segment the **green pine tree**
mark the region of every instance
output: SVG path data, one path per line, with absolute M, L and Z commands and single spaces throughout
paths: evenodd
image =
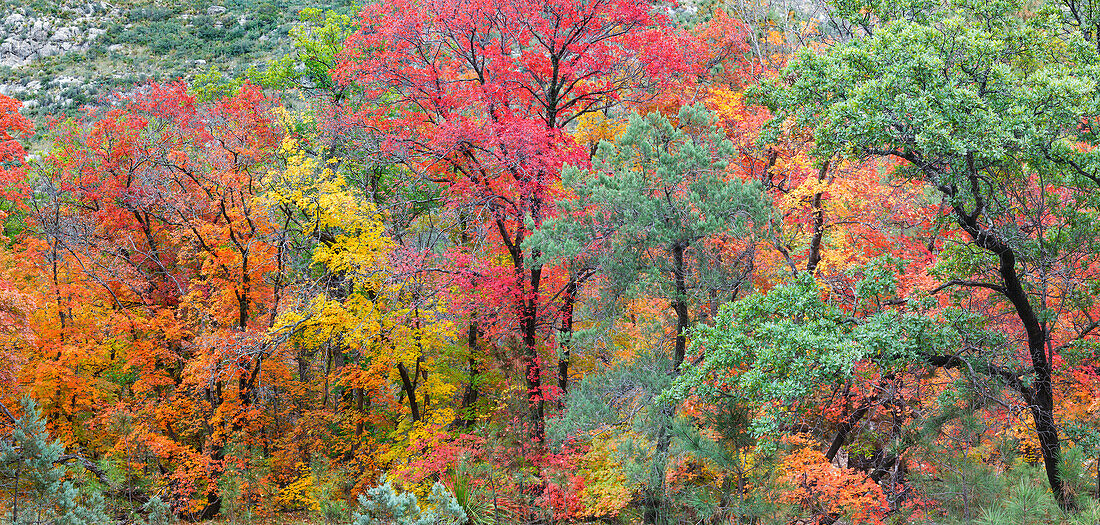
M 0 436 L 0 494 L 6 499 L 2 514 L 12 524 L 37 523 L 53 523 L 69 525 L 78 525 L 109 522 L 109 518 L 103 509 L 103 498 L 97 491 L 81 490 L 69 478 L 64 456 L 64 447 L 59 440 L 51 440 L 45 422 L 33 399 L 25 398 L 21 401 L 22 417 L 16 417 L 5 411 L 10 423 L 10 430 Z

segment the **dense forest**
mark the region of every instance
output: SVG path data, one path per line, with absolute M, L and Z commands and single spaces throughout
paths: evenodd
M 632 0 L 377 0 L 352 9 L 300 8 L 286 49 L 227 74 L 191 61 L 181 77 L 96 93 L 53 109 L 0 94 L 0 521 L 15 523 L 165 523 L 187 521 L 389 524 L 624 523 L 674 524 L 1098 523 L 1100 505 L 1100 129 L 1100 7 L 1091 0 L 832 0 L 828 3 L 732 0 L 724 4 L 637 3 Z M 204 49 L 202 27 L 235 28 L 211 61 L 279 26 L 275 7 L 262 28 L 215 5 L 186 20 L 143 11 L 105 37 Z

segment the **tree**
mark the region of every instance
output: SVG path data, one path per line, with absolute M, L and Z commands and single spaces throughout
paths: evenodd
M 408 408 L 408 428 L 433 423 L 433 429 L 452 422 L 455 412 L 440 401 L 450 399 L 454 387 L 443 379 L 441 349 L 454 338 L 453 327 L 439 304 L 417 297 L 416 283 L 402 280 L 395 243 L 386 233 L 381 214 L 373 202 L 349 184 L 343 175 L 321 167 L 299 149 L 296 139 L 286 138 L 282 150 L 287 167 L 269 174 L 270 191 L 264 200 L 283 217 L 284 231 L 306 246 L 296 250 L 311 257 L 299 272 L 293 300 L 300 303 L 284 310 L 275 321 L 272 330 L 294 346 L 301 366 L 308 366 L 308 356 L 324 348 L 325 380 L 323 408 L 329 404 L 329 378 L 331 374 L 334 414 L 342 406 L 336 388 L 355 397 L 356 414 L 355 439 L 362 437 L 365 414 L 364 398 L 378 409 L 398 402 L 392 394 L 395 390 Z M 299 381 L 307 382 L 309 373 L 299 370 Z M 328 364 L 334 357 L 337 363 L 330 375 Z M 439 406 L 430 404 L 433 396 Z
M 5 505 L 12 523 L 40 523 L 47 520 L 76 525 L 92 523 L 106 523 L 110 520 L 104 511 L 102 498 L 98 493 L 81 491 L 67 476 L 68 470 L 64 463 L 73 458 L 64 456 L 64 446 L 57 440 L 51 440 L 44 420 L 34 401 L 25 397 L 21 404 L 22 416 L 16 417 L 4 406 L 0 406 L 5 420 L 2 426 L 8 429 L 0 438 L 0 494 L 6 494 L 11 506 Z
M 122 418 L 130 429 L 96 444 L 117 452 L 139 442 L 173 465 L 179 509 L 210 516 L 217 513 L 221 503 L 215 486 L 228 446 L 244 428 L 257 426 L 262 372 L 272 364 L 265 361 L 274 348 L 265 335 L 274 315 L 281 280 L 267 277 L 278 270 L 273 225 L 254 199 L 282 132 L 269 113 L 270 103 L 256 87 L 246 84 L 228 98 L 205 104 L 196 102 L 181 82 L 165 86 L 151 85 L 145 91 L 91 115 L 90 122 L 65 125 L 35 174 L 37 191 L 29 201 L 31 230 L 43 238 L 45 246 L 30 244 L 27 253 L 38 256 L 51 283 L 50 318 L 39 317 L 41 363 L 50 364 L 28 372 L 40 375 L 35 387 L 48 391 L 55 421 L 66 421 L 73 430 L 83 425 L 76 412 L 90 411 L 107 420 Z M 116 400 L 119 393 L 133 394 L 110 410 L 93 410 L 97 395 Z M 100 378 L 107 370 L 121 370 L 116 383 Z
M 755 247 L 750 232 L 767 222 L 770 206 L 758 183 L 741 181 L 735 166 L 729 163 L 735 152 L 723 133 L 711 123 L 711 115 L 701 105 L 683 106 L 674 124 L 660 113 L 632 117 L 624 132 L 614 143 L 601 142 L 590 170 L 568 167 L 563 176 L 563 185 L 577 196 L 559 201 L 561 213 L 527 242 L 550 257 L 570 257 L 574 252 L 595 254 L 594 264 L 605 277 L 612 302 L 639 289 L 656 290 L 669 301 L 676 318 L 673 366 L 678 370 L 686 353 L 686 331 L 692 322 L 689 308 L 701 304 L 716 305 L 737 296 L 747 278 Z
M 1007 306 L 1023 335 L 1021 349 L 1028 364 L 1022 369 L 1000 365 L 997 356 L 968 345 L 947 356 L 929 356 L 929 362 L 941 366 L 961 366 L 960 357 L 1018 392 L 1031 412 L 1051 489 L 1061 505 L 1072 508 L 1059 472 L 1061 452 L 1052 384 L 1060 343 L 1090 337 L 1096 326 L 1076 321 L 1093 314 L 1070 297 L 1096 278 L 1086 250 L 1098 239 L 1094 213 L 1099 186 L 1094 119 L 1100 110 L 1097 94 L 1098 60 L 1095 50 L 1074 34 L 1066 34 L 1045 17 L 1022 17 L 1017 2 L 999 2 L 977 6 L 959 3 L 939 8 L 891 10 L 892 3 L 871 10 L 884 22 L 867 37 L 847 42 L 817 56 L 805 52 L 776 80 L 761 90 L 762 99 L 775 114 L 774 122 L 813 128 L 818 156 L 891 157 L 906 162 L 903 172 L 922 180 L 941 193 L 943 208 L 958 230 L 945 238 L 950 256 L 941 267 L 944 286 L 989 291 L 989 301 Z
M 691 41 L 645 5 L 623 0 L 527 0 L 519 2 L 492 0 L 402 0 L 369 5 L 364 11 L 362 28 L 350 37 L 337 79 L 356 83 L 379 103 L 359 110 L 360 124 L 379 133 L 385 150 L 414 170 L 450 188 L 451 206 L 469 210 L 466 217 L 477 218 L 484 234 L 497 237 L 493 245 L 507 261 L 507 270 L 486 284 L 492 299 L 508 305 L 500 322 L 521 341 L 531 437 L 540 444 L 544 441 L 544 396 L 539 355 L 540 330 L 553 318 L 543 286 L 551 277 L 539 249 L 526 250 L 524 239 L 540 227 L 553 208 L 554 193 L 563 163 L 585 164 L 587 158 L 563 130 L 581 115 L 607 109 L 626 100 L 650 100 L 657 85 L 694 72 Z
M 712 315 L 720 303 L 735 298 L 749 280 L 756 246 L 752 232 L 767 222 L 771 206 L 758 184 L 741 180 L 735 166 L 730 164 L 734 149 L 702 105 L 683 106 L 674 123 L 659 113 L 631 117 L 627 127 L 614 143 L 600 142 L 591 170 L 568 167 L 563 174 L 563 186 L 574 191 L 576 197 L 559 200 L 560 216 L 549 221 L 527 242 L 550 258 L 569 258 L 588 253 L 606 288 L 608 300 L 613 304 L 636 293 L 653 293 L 667 300 L 676 319 L 670 375 L 678 375 L 685 358 L 692 308 L 707 304 Z M 663 406 L 659 412 L 664 416 L 657 439 L 654 466 L 656 483 L 651 486 L 645 521 L 653 524 L 663 488 L 665 457 L 669 449 L 672 406 Z
M 7 199 L 25 196 L 25 186 L 26 168 L 24 164 L 26 152 L 22 144 L 18 141 L 18 137 L 29 135 L 33 128 L 32 123 L 18 112 L 23 107 L 19 101 L 5 95 L 0 95 L 0 195 Z
M 34 339 L 30 329 L 30 315 L 34 308 L 34 299 L 28 294 L 24 293 L 16 283 L 16 261 L 7 246 L 11 241 L 9 235 L 22 228 L 19 213 L 16 209 L 25 193 L 26 168 L 24 164 L 27 153 L 17 138 L 31 134 L 32 128 L 31 122 L 20 114 L 21 102 L 0 94 L 0 200 L 0 223 L 3 227 L 0 231 L 0 255 L 4 257 L 0 274 L 0 348 L 0 385 L 0 401 L 12 393 L 21 359 L 19 348 Z

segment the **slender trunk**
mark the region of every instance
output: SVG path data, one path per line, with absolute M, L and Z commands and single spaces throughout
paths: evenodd
M 345 356 L 344 352 L 346 347 L 341 336 L 337 342 L 337 346 L 333 354 L 333 359 L 334 363 L 333 368 L 338 377 L 341 373 L 344 366 Z M 332 399 L 333 403 L 333 414 L 335 415 L 339 414 L 341 397 L 336 392 L 337 387 L 335 383 L 333 385 Z
M 545 446 L 545 397 L 542 392 L 541 376 L 542 372 L 537 349 L 538 338 L 537 329 L 537 320 L 542 268 L 540 261 L 541 252 L 537 249 L 532 249 L 530 255 L 533 266 L 529 272 L 529 291 L 524 298 L 524 312 L 522 318 L 522 323 L 525 355 L 527 363 L 525 372 L 527 381 L 528 395 L 531 406 L 531 422 L 535 439 L 541 448 Z M 531 198 L 531 214 L 537 228 L 541 221 L 540 198 Z
M 886 389 L 888 382 L 895 377 L 891 374 L 886 374 L 880 382 L 879 387 L 874 395 L 862 402 L 854 413 L 844 422 L 839 425 L 836 433 L 825 456 L 828 461 L 832 462 L 835 457 L 846 440 L 848 435 L 855 426 L 879 400 L 880 394 Z
M 324 380 L 323 389 L 322 410 L 326 409 L 328 405 L 330 388 L 329 379 L 331 371 L 331 361 L 332 357 L 331 344 L 326 344 L 324 347 L 324 361 L 323 370 Z
M 57 312 L 59 323 L 59 327 L 60 341 L 64 344 L 66 335 L 66 321 L 62 295 L 59 283 L 58 264 L 59 256 L 56 245 L 58 241 L 54 239 L 50 246 L 50 256 L 52 268 L 52 278 L 56 302 L 58 311 Z
M 1061 507 L 1070 510 L 1076 506 L 1071 497 L 1065 490 L 1059 467 L 1061 456 L 1060 441 L 1054 415 L 1054 406 L 1052 386 L 1052 367 L 1045 350 L 1045 345 L 1048 334 L 1042 327 L 1037 314 L 1033 309 L 1019 279 L 1015 265 L 1015 252 L 1009 248 L 999 253 L 1000 273 L 1005 286 L 1005 295 L 1014 306 L 1017 313 L 1025 328 L 1034 379 L 1032 383 L 1033 398 L 1030 405 L 1050 487 Z
M 822 203 L 823 192 L 819 191 L 814 194 L 811 201 L 812 215 L 812 233 L 807 264 L 807 273 L 814 274 L 822 258 L 821 250 L 821 246 L 824 230 L 824 223 Z M 822 165 L 818 173 L 817 179 L 819 183 L 824 182 L 831 162 L 827 159 Z
M 210 458 L 211 471 L 209 475 L 212 480 L 218 480 L 223 472 L 221 465 L 225 457 L 225 444 L 219 442 L 210 436 L 215 432 L 209 424 L 213 414 L 217 412 L 224 400 L 221 382 L 215 382 L 212 388 L 205 388 L 205 394 L 211 408 L 210 413 L 211 417 L 206 417 L 203 423 L 208 435 L 205 449 Z M 216 488 L 207 493 L 207 504 L 193 517 L 197 520 L 209 520 L 216 516 L 220 511 L 222 500 Z
M 541 445 L 545 444 L 545 433 L 544 422 L 545 400 L 541 392 L 541 370 L 537 350 L 537 328 L 535 315 L 536 305 L 534 299 L 525 301 L 523 317 L 521 321 L 521 327 L 523 331 L 525 374 L 528 401 L 530 409 L 530 423 L 532 427 L 532 434 L 536 441 Z
M 525 230 L 521 227 L 514 236 L 510 235 L 503 220 L 497 219 L 495 223 L 512 260 L 516 288 L 518 295 L 515 305 L 517 311 L 523 347 L 524 372 L 529 410 L 529 421 L 532 437 L 541 446 L 545 445 L 545 429 L 544 424 L 545 400 L 541 390 L 541 370 L 538 355 L 537 313 L 542 272 L 542 265 L 538 263 L 540 256 L 539 249 L 532 250 L 530 256 L 533 263 L 528 270 L 522 247 Z M 532 217 L 537 227 L 541 219 L 539 206 L 541 202 L 536 198 L 524 198 L 530 205 Z
M 430 390 L 426 390 L 422 397 L 422 411 L 426 411 L 430 409 L 431 401 L 430 394 Z M 428 384 L 428 371 L 426 367 L 421 369 L 421 373 L 420 376 L 423 381 L 423 384 Z M 418 359 L 418 368 L 420 368 L 420 362 Z
M 673 375 L 678 375 L 686 353 L 686 334 L 690 321 L 686 300 L 687 296 L 685 277 L 684 252 L 686 246 L 678 240 L 673 246 L 675 296 L 672 305 L 677 317 L 675 347 L 673 359 Z
M 570 351 L 568 346 L 562 348 L 563 355 L 559 358 L 558 367 L 558 376 L 559 398 L 558 400 L 559 410 L 564 410 L 565 408 L 568 391 L 568 382 Z
M 461 405 L 455 423 L 464 428 L 468 428 L 476 422 L 474 406 L 477 402 L 479 397 L 478 384 L 478 371 L 476 359 L 478 352 L 478 342 L 480 330 L 476 319 L 478 313 L 472 312 L 467 332 L 467 355 L 469 378 L 464 390 Z M 471 238 L 467 229 L 467 221 L 465 213 L 460 213 L 459 219 L 461 240 L 463 246 L 471 246 Z M 470 288 L 474 288 L 474 282 L 470 282 Z
M 455 423 L 464 428 L 468 428 L 476 421 L 473 413 L 475 404 L 479 398 L 479 394 L 477 385 L 478 377 L 478 371 L 475 356 L 477 351 L 478 331 L 478 326 L 475 320 L 469 323 L 467 335 L 468 364 L 469 372 L 469 379 L 464 391 L 460 410 Z
M 573 330 L 573 318 L 575 299 L 578 287 L 577 276 L 572 272 L 565 290 L 559 342 L 561 353 L 558 364 L 559 409 L 564 410 L 569 384 L 569 369 Z
M 668 452 L 671 444 L 672 420 L 674 413 L 672 405 L 664 405 L 657 410 L 660 419 L 656 442 L 656 448 L 651 465 L 650 482 L 644 498 L 643 523 L 656 524 L 663 521 L 662 514 L 665 504 L 664 483 Z M 675 296 L 671 305 L 677 317 L 673 365 L 670 375 L 677 377 L 686 354 L 686 334 L 690 321 L 687 304 L 687 296 L 684 259 L 685 243 L 678 241 L 672 244 Z
M 994 232 L 986 230 L 978 220 L 984 208 L 984 202 L 976 190 L 980 183 L 973 175 L 971 181 L 973 195 L 976 203 L 974 212 L 968 213 L 959 205 L 955 205 L 953 211 L 960 227 L 969 234 L 977 246 L 986 250 L 997 256 L 999 265 L 998 271 L 1003 285 L 999 291 L 1012 305 L 1025 330 L 1032 371 L 1034 378 L 1029 389 L 1020 392 L 1028 403 L 1032 414 L 1049 484 L 1056 499 L 1063 509 L 1075 509 L 1075 503 L 1064 487 L 1059 465 L 1061 453 L 1058 431 L 1053 412 L 1052 367 L 1045 350 L 1048 335 L 1039 319 L 1020 280 L 1016 267 L 1016 255 L 1014 249 Z M 954 192 L 954 187 L 946 189 Z
M 419 421 L 421 417 L 419 406 L 416 399 L 416 391 L 415 376 L 410 376 L 408 369 L 403 363 L 398 363 L 397 367 L 401 378 L 404 395 L 408 400 L 410 410 L 413 422 Z

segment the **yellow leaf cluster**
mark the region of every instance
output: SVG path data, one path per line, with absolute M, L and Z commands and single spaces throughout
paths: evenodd
M 580 115 L 576 120 L 576 127 L 573 132 L 573 137 L 578 143 L 593 146 L 598 144 L 602 139 L 612 143 L 622 132 L 626 126 L 626 122 L 620 119 L 609 118 L 601 113 L 596 112 Z
M 580 515 L 586 517 L 615 516 L 630 504 L 633 495 L 621 464 L 617 458 L 612 439 L 596 438 L 589 451 L 584 455 L 578 475 L 584 479 L 584 487 L 580 494 L 580 500 L 582 508 Z

